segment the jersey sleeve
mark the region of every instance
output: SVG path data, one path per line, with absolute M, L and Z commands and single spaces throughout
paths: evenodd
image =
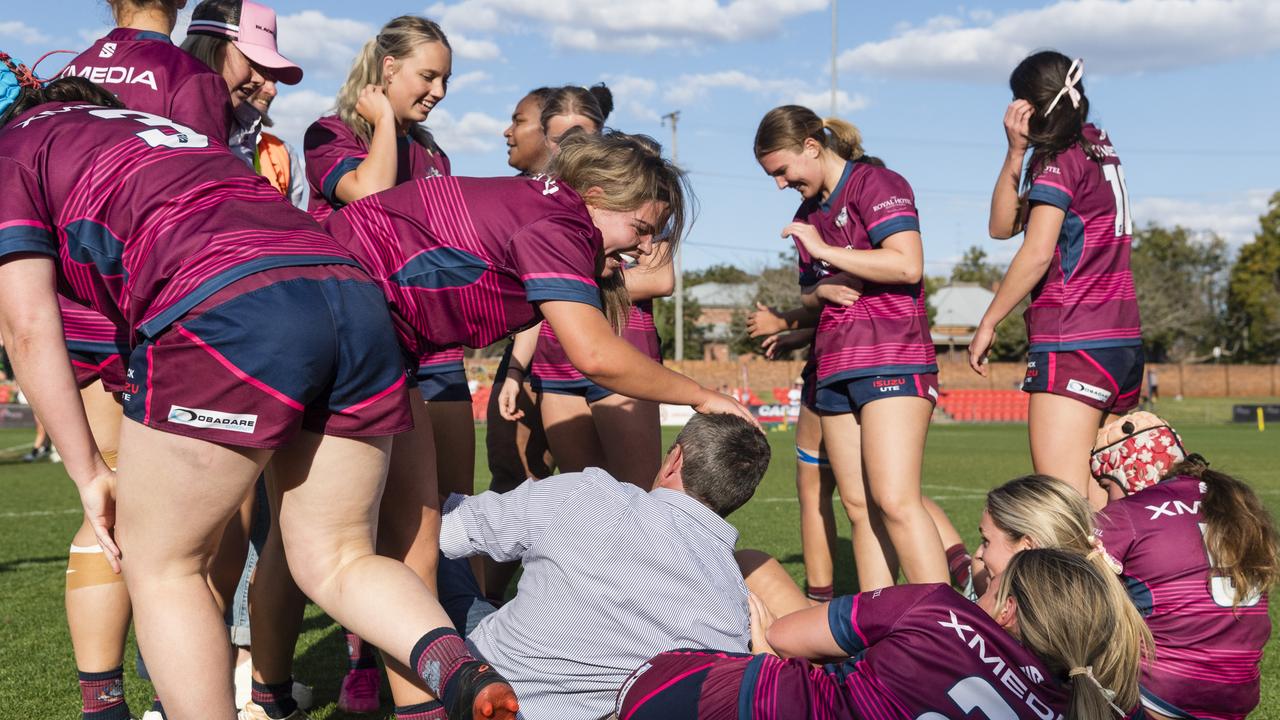
M 1081 179 L 1081 167 L 1074 153 L 1069 150 L 1061 153 L 1046 165 L 1035 179 L 1027 195 L 1029 203 L 1042 203 L 1052 205 L 1064 211 L 1069 208 Z
M 5 188 L 0 194 L 0 262 L 13 253 L 34 253 L 58 257 L 57 243 L 52 224 L 46 205 L 40 195 L 40 185 L 32 172 L 11 159 L 0 158 L 0 187 Z
M 360 144 L 355 135 L 344 127 L 341 132 L 328 124 L 318 121 L 309 127 L 304 137 L 304 154 L 307 178 L 310 185 L 335 208 L 340 208 L 344 205 L 336 196 L 336 189 L 343 176 L 356 169 L 367 156 L 367 149 Z
M 905 231 L 919 231 L 920 227 L 912 189 L 903 177 L 891 171 L 881 170 L 867 178 L 861 191 L 854 194 L 849 210 L 857 214 L 866 228 L 871 246 L 878 247 L 888 236 Z
M 169 102 L 168 115 L 171 119 L 225 145 L 229 139 L 232 119 L 231 100 L 225 82 L 220 75 L 212 72 L 193 73 L 180 83 L 174 91 Z
M 512 239 L 512 253 L 515 269 L 525 287 L 528 302 L 567 301 L 583 303 L 602 309 L 598 286 L 594 278 L 598 245 L 594 229 L 586 227 L 582 219 L 558 214 L 536 222 L 520 230 Z
M 838 645 L 852 658 L 889 635 L 902 617 L 927 598 L 940 590 L 955 594 L 948 587 L 941 585 L 903 585 L 837 598 L 831 602 L 828 609 L 828 617 L 830 630 Z

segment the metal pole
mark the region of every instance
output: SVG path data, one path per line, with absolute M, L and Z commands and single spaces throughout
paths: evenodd
M 682 264 L 681 260 L 682 250 L 678 245 L 674 260 L 675 287 L 674 332 L 674 359 L 679 362 L 684 360 L 684 316 Z M 671 156 L 673 163 L 678 163 L 678 147 L 677 124 L 680 112 L 674 111 L 662 117 L 664 122 L 670 121 L 672 133 Z
M 831 0 L 831 39 L 832 43 L 831 50 L 831 114 L 833 117 L 838 116 L 837 85 L 838 80 L 837 71 L 837 55 L 838 51 L 837 36 L 837 10 L 838 0 Z

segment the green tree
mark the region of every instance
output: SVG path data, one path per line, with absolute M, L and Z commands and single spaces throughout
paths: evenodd
M 684 359 L 702 359 L 706 329 L 697 323 L 702 311 L 700 304 L 689 296 L 687 291 L 684 296 L 683 308 L 684 324 Z M 654 301 L 654 320 L 659 334 L 662 356 L 666 359 L 674 359 L 675 351 L 674 333 L 675 301 L 670 298 L 659 298 Z
M 1228 348 L 1239 358 L 1255 361 L 1274 362 L 1280 357 L 1280 191 L 1270 197 L 1268 211 L 1260 217 L 1260 228 L 1253 241 L 1241 248 L 1235 264 L 1231 269 L 1227 298 L 1228 325 L 1236 346 Z
M 950 278 L 951 282 L 958 282 L 975 283 L 990 290 L 1003 278 L 1004 268 L 987 261 L 988 255 L 980 246 L 974 245 L 967 249 L 959 262 L 953 267 Z
M 685 271 L 684 276 L 684 283 L 687 288 L 700 284 L 714 282 L 733 284 L 745 283 L 755 279 L 754 276 L 738 267 L 727 263 L 720 263 L 695 271 Z
M 1134 234 L 1131 265 L 1142 321 L 1144 348 L 1149 362 L 1186 362 L 1204 356 L 1221 336 L 1226 287 L 1227 247 L 1221 238 L 1213 236 L 1201 241 L 1183 227 L 1166 228 L 1152 224 Z

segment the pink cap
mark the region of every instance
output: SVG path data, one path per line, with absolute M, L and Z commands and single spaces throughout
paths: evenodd
M 256 64 L 271 71 L 273 78 L 282 84 L 293 85 L 302 81 L 303 73 L 301 68 L 278 53 L 276 15 L 272 9 L 250 0 L 229 3 L 206 0 L 195 8 L 188 30 L 188 34 L 216 36 L 230 39 L 243 54 Z

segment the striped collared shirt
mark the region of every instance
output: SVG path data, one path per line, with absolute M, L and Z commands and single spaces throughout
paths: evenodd
M 442 520 L 441 549 L 451 559 L 483 553 L 499 561 L 522 560 L 523 572 L 515 598 L 481 623 L 469 638 L 478 652 L 510 681 L 519 696 L 523 717 L 533 720 L 594 720 L 611 714 L 618 689 L 631 672 L 658 653 L 677 648 L 713 648 L 746 653 L 750 634 L 746 587 L 733 556 L 738 531 L 698 501 L 681 492 L 661 488 L 648 493 L 595 467 L 524 484 L 506 494 L 486 493 L 466 499 Z

